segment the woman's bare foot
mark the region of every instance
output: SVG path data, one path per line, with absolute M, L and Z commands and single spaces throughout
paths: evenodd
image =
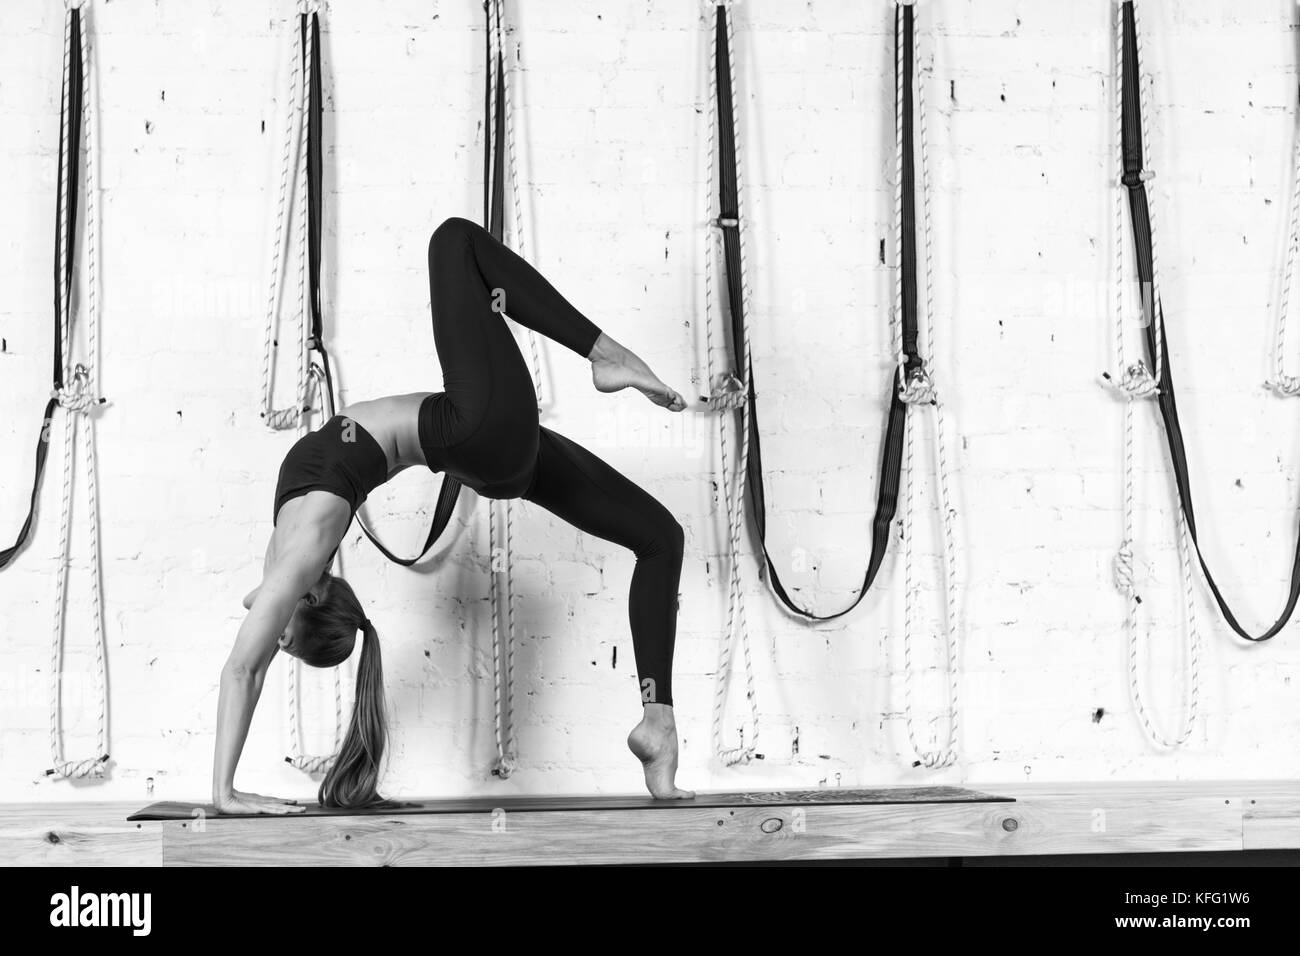
M 643 360 L 602 332 L 588 357 L 592 364 L 593 383 L 597 390 L 603 392 L 614 392 L 630 387 L 637 389 L 655 404 L 673 411 L 682 411 L 686 404 L 682 396 L 659 379 Z
M 651 703 L 644 705 L 643 720 L 629 733 L 628 746 L 642 763 L 647 787 L 652 796 L 658 799 L 694 799 L 694 792 L 679 789 L 675 783 L 678 758 L 678 744 L 673 711 L 669 705 Z

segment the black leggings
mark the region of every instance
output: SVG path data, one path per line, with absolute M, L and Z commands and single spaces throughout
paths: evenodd
M 629 618 L 643 703 L 672 704 L 671 671 L 676 629 L 677 597 L 683 554 L 683 528 L 661 503 L 602 460 L 565 437 L 539 425 L 533 378 L 501 313 L 585 357 L 590 353 L 601 331 L 569 303 L 534 268 L 481 227 L 463 218 L 450 218 L 435 229 L 428 249 L 434 336 L 446 391 L 429 396 L 420 409 L 419 438 L 430 469 L 451 474 L 486 498 L 521 498 L 535 503 L 582 530 L 630 549 L 637 555 L 629 596 Z

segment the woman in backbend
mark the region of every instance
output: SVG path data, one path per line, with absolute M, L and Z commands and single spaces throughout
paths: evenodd
M 643 766 L 647 788 L 657 798 L 691 798 L 675 785 L 678 749 L 672 702 L 671 674 L 683 540 L 682 528 L 664 506 L 602 460 L 539 423 L 532 378 L 501 312 L 590 360 L 594 386 L 603 393 L 633 387 L 667 410 L 682 411 L 685 402 L 632 353 L 612 340 L 561 296 L 538 272 L 481 227 L 456 217 L 437 227 L 429 245 L 429 264 L 434 337 L 446 391 L 392 396 L 350 406 L 292 446 L 280 469 L 262 584 L 243 601 L 248 612 L 221 676 L 213 781 L 213 803 L 222 812 L 287 813 L 302 809 L 289 802 L 234 790 L 235 770 L 270 661 L 280 649 L 313 666 L 332 667 L 347 659 L 361 636 L 354 709 L 342 748 L 319 790 L 321 805 L 359 808 L 379 801 L 377 785 L 386 739 L 381 655 L 376 630 L 348 582 L 327 572 L 357 509 L 372 489 L 407 467 L 419 465 L 454 476 L 484 497 L 530 500 L 583 530 L 631 549 L 637 557 L 630 588 L 629 615 L 644 714 L 627 741 Z

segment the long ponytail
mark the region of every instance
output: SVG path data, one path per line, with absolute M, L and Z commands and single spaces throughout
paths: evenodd
M 384 801 L 376 790 L 387 739 L 387 721 L 381 655 L 377 633 L 369 620 L 365 620 L 360 627 L 363 643 L 357 670 L 355 701 L 348 730 L 337 757 L 321 784 L 318 796 L 319 803 L 324 807 L 349 809 L 365 807 Z

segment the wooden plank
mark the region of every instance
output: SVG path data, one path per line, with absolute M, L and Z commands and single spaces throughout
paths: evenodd
M 129 823 L 125 818 L 125 805 L 112 803 L 90 803 L 86 804 L 0 805 L 0 866 L 157 866 L 162 864 L 162 834 L 160 823 Z
M 1141 852 L 1241 849 L 1241 814 L 1232 808 L 1196 798 L 1111 805 L 1100 829 L 1091 805 L 1049 801 L 1034 803 L 787 805 L 717 809 L 683 807 L 668 813 L 653 810 L 575 811 L 570 813 L 514 812 L 363 817 L 310 817 L 204 821 L 201 832 L 187 822 L 163 823 L 163 857 L 165 865 L 496 865 L 657 863 Z
M 1300 781 L 998 785 L 986 789 L 1017 802 L 890 804 L 844 804 L 848 791 L 817 791 L 819 802 L 792 800 L 794 793 L 759 794 L 714 807 L 671 804 L 615 809 L 602 798 L 581 809 L 528 809 L 538 798 L 483 798 L 475 812 L 241 819 L 204 818 L 199 832 L 188 819 L 138 825 L 124 819 L 139 806 L 118 803 L 0 806 L 0 863 L 96 865 L 100 863 L 186 865 L 198 863 L 271 863 L 284 865 L 453 863 L 476 864 L 683 862 L 702 860 L 827 859 L 1194 851 L 1300 848 Z
M 1018 799 L 1051 797 L 1071 800 L 1094 799 L 1145 799 L 1156 801 L 1173 798 L 1204 797 L 1233 801 L 1295 805 L 1300 804 L 1300 781 L 1165 781 L 1161 782 L 1123 781 L 1088 782 L 1071 781 L 1035 784 L 1015 783 L 987 784 L 971 784 Z
M 1241 802 L 1243 811 L 1243 847 L 1249 850 L 1300 849 L 1300 781 L 1283 783 L 1259 784 L 1244 788 Z
M 684 806 L 710 809 L 777 804 L 920 804 L 1005 801 L 1009 799 L 963 788 L 935 787 L 806 790 L 801 791 L 700 793 L 690 801 L 657 800 L 647 795 L 514 796 L 421 800 L 388 801 L 380 807 L 362 811 L 323 808 L 314 803 L 305 805 L 304 816 L 358 816 L 410 814 L 471 814 L 501 810 L 507 812 L 570 812 L 582 810 L 678 810 Z M 159 802 L 130 815 L 129 820 L 187 820 L 195 817 L 233 819 L 262 819 L 262 814 L 218 814 L 211 805 L 176 802 Z
M 248 820 L 208 820 L 200 833 L 191 823 L 163 822 L 163 857 L 166 865 L 490 865 L 659 863 L 713 861 L 841 859 L 893 850 L 893 855 L 915 855 L 917 841 L 950 842 L 956 835 L 974 841 L 973 833 L 987 829 L 986 812 L 980 803 L 925 806 L 923 817 L 901 805 L 821 805 L 730 809 L 683 808 L 667 813 L 655 810 L 490 813 Z
M 1016 803 L 1018 840 L 991 849 L 993 853 L 1040 854 L 1094 854 L 1151 852 L 1232 851 L 1241 850 L 1241 810 L 1214 797 L 1167 796 L 1162 799 L 1093 793 L 1064 798 L 1023 797 Z
M 1248 812 L 1244 816 L 1242 830 L 1244 850 L 1290 849 L 1300 847 L 1300 809 L 1285 814 Z

